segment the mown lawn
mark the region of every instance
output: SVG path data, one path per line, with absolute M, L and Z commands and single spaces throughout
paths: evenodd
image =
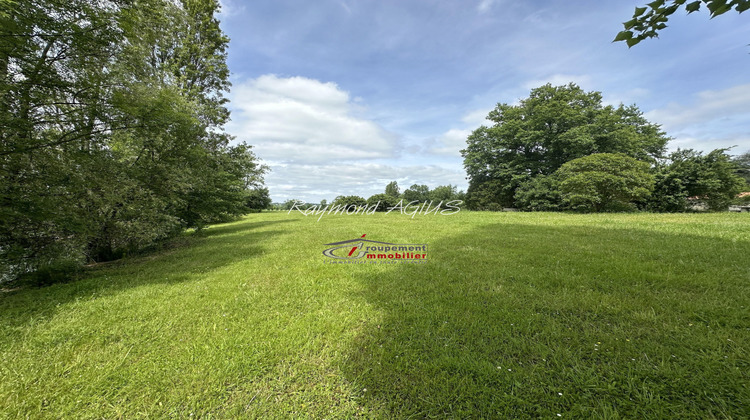
M 750 214 L 660 215 L 641 214 L 581 215 L 464 212 L 450 216 L 324 216 L 320 221 L 297 214 L 264 213 L 189 236 L 184 246 L 92 269 L 84 279 L 54 286 L 0 292 L 0 418 L 291 418 L 407 417 L 496 418 L 750 418 Z M 327 265 L 323 244 L 362 236 L 376 241 L 429 244 L 428 264 Z

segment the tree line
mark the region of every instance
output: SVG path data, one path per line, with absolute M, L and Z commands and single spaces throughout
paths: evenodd
M 21 2 L 0 0 L 0 267 L 3 281 L 28 272 L 59 272 L 89 262 L 107 261 L 153 246 L 189 228 L 198 228 L 245 213 L 269 195 L 263 187 L 264 168 L 247 144 L 229 145 L 232 138 L 222 129 L 229 117 L 224 95 L 230 84 L 226 61 L 228 41 L 217 20 L 218 0 L 29 0 Z
M 726 149 L 718 149 L 706 154 L 690 149 L 667 153 L 668 136 L 658 125 L 647 121 L 635 105 L 604 106 L 600 92 L 586 92 L 576 85 L 554 86 L 547 84 L 531 91 L 530 96 L 516 105 L 500 104 L 486 117 L 493 124 L 475 129 L 467 139 L 467 147 L 461 151 L 469 182 L 466 198 L 468 208 L 478 210 L 499 210 L 505 207 L 540 211 L 574 210 L 581 211 L 611 211 L 644 210 L 663 212 L 687 211 L 694 202 L 701 201 L 714 210 L 726 210 L 729 204 L 737 202 L 738 193 L 749 190 L 750 153 L 733 159 Z
M 366 199 L 356 195 L 338 195 L 330 205 L 347 208 L 351 206 L 360 207 L 364 206 L 369 207 L 376 206 L 375 211 L 383 212 L 398 205 L 402 200 L 404 206 L 412 202 L 422 203 L 427 202 L 432 202 L 436 205 L 441 202 L 446 203 L 453 201 L 465 201 L 465 192 L 458 190 L 456 186 L 450 184 L 438 186 L 432 189 L 423 184 L 413 184 L 401 193 L 397 181 L 393 181 L 386 185 L 384 193 L 375 194 Z M 302 200 L 290 199 L 281 204 L 277 204 L 275 208 L 279 210 L 290 210 L 297 204 L 297 208 L 306 208 L 314 206 L 324 207 L 328 204 L 326 199 L 318 203 L 311 203 L 299 204 Z M 455 203 L 461 207 L 463 203 Z

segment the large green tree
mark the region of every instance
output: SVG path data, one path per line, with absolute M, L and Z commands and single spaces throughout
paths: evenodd
M 217 0 L 68 0 L 30 0 L 22 2 L 0 1 L 0 193 L 0 264 L 6 276 L 33 269 L 62 260 L 107 260 L 153 244 L 188 227 L 198 227 L 245 212 L 249 191 L 262 185 L 263 168 L 247 145 L 230 145 L 231 138 L 222 129 L 229 116 L 223 94 L 229 86 L 226 58 L 227 37 L 222 33 L 215 16 L 219 6 Z
M 620 153 L 645 162 L 652 162 L 663 155 L 668 138 L 659 126 L 646 120 L 636 106 L 604 106 L 600 92 L 586 92 L 576 85 L 554 86 L 548 84 L 532 90 L 529 97 L 521 101 L 519 105 L 499 104 L 486 118 L 494 123 L 490 126 L 482 126 L 471 133 L 467 140 L 467 148 L 461 151 L 469 180 L 467 202 L 471 208 L 510 207 L 517 205 L 515 194 L 518 188 L 539 175 L 550 175 L 568 161 L 595 153 Z

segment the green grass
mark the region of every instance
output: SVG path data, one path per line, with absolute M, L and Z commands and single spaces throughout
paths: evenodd
M 186 245 L 143 258 L 129 260 L 92 270 L 85 279 L 65 284 L 0 293 L 0 418 L 291 418 L 407 417 L 496 418 L 516 417 L 571 418 L 750 418 L 750 218 L 748 214 L 662 215 L 640 214 L 581 215 L 464 212 L 451 216 L 324 216 L 321 220 L 283 213 L 255 214 L 235 223 L 216 226 L 189 238 Z M 377 241 L 430 244 L 428 264 L 327 265 L 323 244 L 362 236 Z

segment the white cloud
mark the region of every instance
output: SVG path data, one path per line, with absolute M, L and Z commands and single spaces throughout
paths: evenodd
M 523 84 L 523 87 L 530 90 L 544 85 L 548 83 L 552 84 L 554 86 L 566 85 L 572 82 L 576 84 L 583 89 L 587 91 L 591 89 L 589 87 L 592 83 L 592 78 L 588 75 L 557 74 L 552 74 L 552 75 L 529 81 Z
M 731 153 L 741 153 L 750 149 L 750 95 L 750 84 L 744 84 L 721 90 L 709 90 L 700 92 L 694 95 L 694 99 L 688 103 L 669 103 L 666 107 L 645 113 L 645 117 L 650 121 L 661 125 L 664 130 L 675 139 L 670 144 L 670 149 L 683 148 L 690 148 L 706 151 L 718 148 L 737 146 Z
M 283 162 L 312 163 L 322 163 L 334 160 L 351 160 L 393 157 L 396 149 L 396 136 L 373 122 L 355 115 L 360 109 L 351 99 L 348 93 L 342 90 L 334 83 L 326 83 L 302 77 L 279 77 L 275 75 L 264 75 L 255 79 L 237 84 L 232 93 L 233 121 L 227 125 L 228 131 L 239 139 L 254 145 L 257 154 L 265 160 Z
M 634 88 L 624 91 L 610 93 L 602 92 L 603 96 L 603 105 L 610 105 L 616 107 L 621 104 L 630 105 L 635 103 L 642 99 L 648 98 L 651 94 L 650 90 L 643 88 Z
M 492 122 L 486 119 L 488 115 L 491 110 L 483 109 L 478 109 L 465 114 L 461 119 L 462 122 L 470 126 L 477 128 L 481 125 L 487 125 Z
M 437 141 L 438 145 L 431 150 L 432 153 L 437 154 L 455 156 L 460 156 L 460 151 L 466 147 L 466 140 L 473 130 L 469 129 L 460 130 L 458 129 L 451 129 L 438 137 Z
M 461 119 L 464 124 L 464 128 L 458 129 L 454 128 L 450 129 L 436 138 L 435 145 L 428 151 L 434 154 L 460 157 L 460 151 L 466 147 L 466 142 L 467 138 L 473 131 L 482 125 L 491 126 L 493 123 L 486 118 L 490 111 L 485 109 L 476 109 L 465 114 Z
M 750 134 L 738 134 L 715 137 L 695 137 L 687 135 L 682 135 L 678 136 L 669 143 L 669 150 L 684 149 L 694 149 L 706 152 L 716 149 L 721 149 L 734 147 L 727 153 L 731 155 L 738 155 L 750 151 Z
M 274 75 L 265 75 L 248 81 L 236 83 L 232 93 L 231 104 L 233 121 L 227 125 L 227 131 L 254 146 L 254 152 L 272 169 L 265 179 L 273 200 L 279 202 L 294 198 L 314 202 L 324 199 L 331 200 L 338 195 L 361 195 L 365 197 L 382 192 L 389 181 L 395 180 L 404 188 L 416 183 L 432 186 L 451 184 L 465 188 L 465 174 L 459 162 L 421 165 L 423 150 L 397 160 L 397 154 L 406 150 L 397 140 L 397 136 L 361 115 L 366 111 L 360 104 L 362 100 L 351 96 L 334 83 L 327 83 L 303 77 L 282 77 Z M 460 134 L 455 139 L 445 140 L 450 144 L 458 143 Z M 468 113 L 465 122 L 477 119 Z
M 235 16 L 239 14 L 244 11 L 244 6 L 236 4 L 235 0 L 219 0 L 220 8 L 219 18 L 225 18 Z
M 661 125 L 668 130 L 681 130 L 693 126 L 720 119 L 737 118 L 750 118 L 750 84 L 733 86 L 727 89 L 714 91 L 709 90 L 696 93 L 694 103 L 688 104 L 669 103 L 665 108 L 651 111 L 646 114 L 646 118 Z

